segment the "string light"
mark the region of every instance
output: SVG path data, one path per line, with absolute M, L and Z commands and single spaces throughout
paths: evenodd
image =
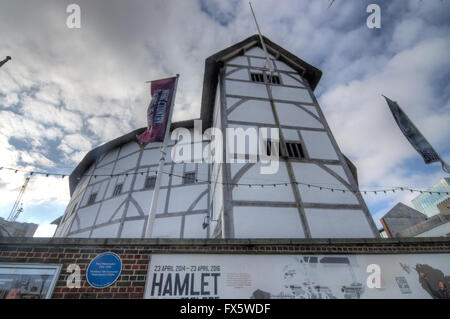
M 354 194 L 361 193 L 367 194 L 372 193 L 376 195 L 381 192 L 387 193 L 391 191 L 395 193 L 396 190 L 403 191 L 409 191 L 412 193 L 416 192 L 422 194 L 424 193 L 441 195 L 442 194 L 450 195 L 450 192 L 436 191 L 427 191 L 403 187 L 396 187 L 396 189 L 392 188 L 373 190 L 351 190 Z M 250 188 L 253 186 L 260 186 L 262 189 L 265 186 L 271 186 L 275 187 L 280 186 L 288 186 L 288 183 L 284 182 L 278 183 L 253 183 L 249 184 L 245 183 L 230 183 L 207 180 L 195 179 L 195 183 L 202 182 L 210 184 L 216 183 L 224 185 L 239 186 L 247 186 Z M 144 172 L 142 171 L 130 172 L 126 173 L 108 174 L 103 175 L 101 174 L 84 174 L 82 177 L 87 176 L 92 176 L 96 179 L 98 177 L 111 177 L 109 178 L 124 176 L 139 174 L 143 175 L 145 172 L 148 176 L 152 172 L 156 178 L 158 173 L 159 172 L 148 169 Z M 10 171 L 27 173 L 31 176 L 35 174 L 38 175 L 45 175 L 46 177 L 53 176 L 58 176 L 64 179 L 67 175 L 66 174 L 58 173 L 31 171 L 21 169 L 4 167 L 0 167 L 0 170 L 10 170 Z M 309 183 L 305 183 L 294 181 L 293 184 L 298 185 L 306 186 L 309 188 L 313 188 L 321 190 L 340 191 L 345 194 L 347 190 L 333 187 L 320 186 Z M 182 178 L 184 176 L 162 171 L 161 173 Z M 75 178 L 79 181 L 81 177 Z

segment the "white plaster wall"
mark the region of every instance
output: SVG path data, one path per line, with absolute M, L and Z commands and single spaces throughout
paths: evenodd
M 115 160 L 116 160 L 117 156 L 119 152 L 119 149 L 117 148 L 108 152 L 98 164 L 99 168 L 100 167 Z
M 299 102 L 307 103 L 311 103 L 313 102 L 307 90 L 302 88 L 298 88 L 279 86 L 272 86 L 272 95 L 274 99 Z
M 236 98 L 226 97 L 226 107 L 229 108 L 235 104 L 237 102 L 241 100 L 240 98 Z M 217 117 L 220 113 L 220 107 L 218 110 L 216 107 L 215 112 L 216 112 L 214 116 L 214 123 L 217 123 Z M 220 125 L 214 124 L 214 127 L 220 127 Z
M 110 182 L 105 195 L 105 198 L 111 198 L 116 184 L 118 183 L 119 177 L 117 176 L 113 176 L 115 177 L 110 178 Z
M 139 150 L 140 148 L 137 142 L 138 141 L 130 141 L 122 146 L 120 149 L 119 158 L 125 157 L 126 156 Z
M 104 199 L 108 184 L 108 180 L 107 179 L 103 180 L 103 181 L 96 185 L 97 187 L 98 195 L 97 195 L 99 200 L 100 200 Z
M 271 107 L 270 102 L 266 101 L 256 100 L 247 100 L 241 104 L 231 112 L 228 116 L 228 120 L 263 123 L 267 124 L 271 124 L 275 125 L 275 121 Z
M 133 201 L 130 201 L 129 204 L 128 208 L 126 212 L 126 217 L 132 217 L 143 216 L 142 214 L 141 216 L 138 210 L 138 206 L 137 208 Z M 142 211 L 142 213 L 144 213 L 144 209 L 138 205 L 139 207 Z
M 349 181 L 347 177 L 343 167 L 340 165 L 324 165 L 329 168 L 333 171 L 339 176 L 347 182 L 349 183 Z
M 180 238 L 181 230 L 181 217 L 177 216 L 175 217 L 155 218 L 153 229 L 152 238 Z
M 115 219 L 122 216 L 124 207 L 125 206 L 124 202 L 127 197 L 127 195 L 123 195 L 115 197 L 114 197 L 110 199 L 103 202 L 96 221 L 96 224 L 101 224 L 109 221 L 110 219 L 116 211 L 118 207 L 122 205 L 121 209 L 119 210 L 115 216 Z
M 323 159 L 338 160 L 339 158 L 331 142 L 329 137 L 326 132 L 321 132 L 302 130 L 301 133 L 302 136 L 306 145 L 306 148 L 310 157 L 314 159 Z
M 236 95 L 250 97 L 255 97 L 264 98 L 268 99 L 268 95 L 267 90 L 265 85 L 257 83 L 246 82 L 238 81 L 226 80 L 225 87 L 226 85 L 226 94 L 231 95 Z
M 80 229 L 92 226 L 99 206 L 99 204 L 94 204 L 96 205 L 91 205 L 84 208 L 79 209 L 77 213 L 80 223 Z M 71 231 L 78 230 L 76 229 L 71 229 Z
M 263 184 L 278 183 L 288 183 L 288 186 L 275 186 L 277 187 L 269 186 L 254 186 L 250 187 L 246 186 L 242 186 L 234 187 L 232 194 L 233 200 L 258 201 L 265 201 L 286 202 L 295 203 L 295 200 L 289 180 L 287 169 L 284 162 L 279 162 L 279 168 L 277 173 L 264 175 L 260 173 L 261 163 L 256 163 L 239 179 L 237 183 L 246 184 L 265 183 Z M 233 169 L 233 166 L 239 165 L 242 167 L 243 164 L 231 164 L 231 170 L 237 172 L 237 169 Z
M 307 219 L 310 229 L 312 238 L 373 238 L 374 236 L 368 223 L 363 211 L 361 210 L 318 209 L 305 209 Z
M 246 57 L 247 56 L 256 56 L 265 58 L 265 54 L 263 50 L 261 48 L 257 47 L 254 47 L 245 52 Z M 269 53 L 268 54 L 269 58 L 274 59 L 274 56 Z
M 240 68 L 236 67 L 227 66 L 226 69 L 225 73 L 228 73 L 235 70 L 239 69 Z
M 248 70 L 247 68 L 242 68 L 236 71 L 235 71 L 227 76 L 227 78 L 232 79 L 236 79 L 249 81 L 250 80 Z
M 176 187 L 171 189 L 168 211 L 169 213 L 178 212 L 188 211 L 189 208 L 193 203 L 200 195 L 202 193 L 207 189 L 207 185 L 191 185 L 193 186 L 180 187 Z M 198 209 L 207 209 L 206 199 L 206 195 L 205 198 Z
M 318 128 L 322 129 L 324 128 L 322 123 L 306 112 L 299 107 L 293 104 L 287 103 L 276 102 L 275 105 L 280 122 L 281 126 L 282 125 L 313 128 Z
M 143 189 L 145 185 L 145 181 L 147 177 L 146 173 L 142 174 L 144 175 L 138 174 L 137 173 L 134 185 L 133 190 L 143 190 Z M 153 176 L 153 174 L 151 174 L 148 176 Z
M 309 163 L 303 163 L 293 162 L 292 164 L 296 181 L 298 182 L 320 186 L 329 187 L 333 187 L 346 190 L 348 188 L 334 177 L 315 164 Z M 333 191 L 322 189 L 322 190 L 304 185 L 298 185 L 299 191 L 303 202 L 312 203 L 343 204 L 357 204 L 359 203 L 355 195 L 347 190 L 346 193 L 338 191 Z
M 137 238 L 141 237 L 140 234 L 142 234 L 144 225 L 144 221 L 143 219 L 141 220 L 127 221 L 124 223 L 122 231 L 120 237 L 123 238 Z
M 205 181 L 207 181 L 209 178 L 209 164 L 205 163 L 198 163 L 197 166 L 197 175 L 198 179 Z
M 185 225 L 183 238 L 205 238 L 207 237 L 207 233 L 206 229 L 203 229 L 202 227 L 206 214 L 197 214 L 193 215 L 189 215 L 185 216 Z
M 151 191 L 147 191 L 133 192 L 132 196 L 138 203 L 142 209 L 145 215 L 148 215 L 153 194 L 153 190 L 149 190 Z M 164 212 L 165 204 L 166 199 L 167 189 L 160 189 L 160 190 L 158 198 L 158 202 L 156 212 L 158 214 L 160 214 Z
M 87 186 L 88 186 L 91 176 L 90 176 L 92 173 L 93 175 L 95 163 L 94 165 L 91 165 L 84 175 L 80 177 L 80 179 L 78 182 L 77 186 L 74 191 L 72 195 L 72 198 L 76 198 L 83 195 Z
M 183 177 L 182 179 L 184 168 L 184 164 L 177 164 L 173 166 L 172 171 L 172 176 L 171 185 L 175 186 L 180 185 L 183 183 Z
M 136 167 L 137 165 L 137 161 L 139 156 L 139 152 L 134 154 L 120 159 L 116 162 L 116 165 L 114 169 L 114 173 L 117 174 L 123 173 Z
M 278 60 L 275 61 L 276 69 L 279 70 L 293 72 L 297 73 L 298 72 L 283 62 Z
M 72 216 L 67 217 L 67 218 L 64 222 L 60 224 L 55 232 L 54 237 L 65 237 L 65 235 L 69 232 L 71 225 L 72 227 L 72 222 L 75 217 L 75 214 L 70 215 Z
M 115 223 L 115 224 L 105 226 L 94 229 L 92 233 L 91 238 L 116 238 L 117 236 L 118 231 L 119 227 L 119 223 Z
M 289 208 L 253 207 L 233 207 L 234 225 L 236 238 L 304 238 L 302 227 L 297 208 Z
M 312 105 L 305 104 L 301 104 L 303 108 L 304 108 L 311 112 L 319 118 L 321 119 L 321 116 L 320 116 L 316 106 Z
M 285 140 L 288 141 L 295 141 L 300 142 L 300 138 L 298 132 L 298 130 L 292 129 L 282 129 L 282 132 Z
M 268 68 L 267 63 L 265 58 L 252 58 L 254 57 L 250 58 L 251 67 L 262 68 Z
M 298 77 L 296 78 L 291 77 L 291 76 L 285 73 L 281 73 L 281 80 L 283 84 L 283 85 L 287 85 L 300 87 L 304 87 L 303 83 L 300 81 Z
M 228 61 L 227 64 L 231 64 L 240 65 L 248 66 L 248 62 L 247 57 L 243 56 L 238 56 Z
M 113 165 L 115 164 L 111 163 L 97 168 L 90 174 L 93 175 L 99 175 L 100 178 L 102 178 L 101 175 L 109 175 L 112 173 Z M 94 177 L 92 177 L 89 182 L 90 184 L 95 183 L 95 181 Z
M 140 163 L 140 166 L 153 165 L 157 165 L 159 161 L 161 152 L 159 148 L 155 148 L 155 149 L 145 149 Z

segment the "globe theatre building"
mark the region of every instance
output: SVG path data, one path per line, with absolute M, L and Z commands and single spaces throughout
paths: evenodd
M 278 171 L 274 174 L 261 174 L 262 163 L 246 161 L 239 163 L 208 163 L 196 157 L 194 161 L 175 163 L 170 156 L 166 156 L 156 214 L 152 228 L 152 238 L 377 238 L 378 232 L 361 194 L 353 191 L 358 189 L 356 169 L 340 150 L 314 94 L 322 72 L 266 38 L 264 40 L 275 70 L 271 75 L 265 66 L 266 60 L 257 34 L 207 58 L 205 64 L 200 120 L 202 127 L 199 135 L 212 126 L 225 132 L 227 128 L 278 128 L 280 137 L 280 159 Z M 137 143 L 136 134 L 143 132 L 141 128 L 106 143 L 90 151 L 70 175 L 71 199 L 54 237 L 107 238 L 145 238 L 150 205 L 153 193 L 161 143 L 151 143 L 142 147 Z M 171 130 L 186 128 L 194 135 L 194 120 L 172 123 Z M 248 159 L 253 150 L 248 147 L 237 151 L 239 157 Z M 329 186 L 345 191 L 333 191 L 311 187 L 306 184 Z M 222 152 L 225 159 L 230 151 L 230 141 L 225 139 Z M 208 147 L 208 141 L 194 140 L 191 147 Z M 177 142 L 174 138 L 168 145 L 168 155 Z M 259 142 L 260 147 L 267 145 L 268 139 Z M 252 187 L 247 185 L 267 184 Z M 277 186 L 269 187 L 272 182 Z

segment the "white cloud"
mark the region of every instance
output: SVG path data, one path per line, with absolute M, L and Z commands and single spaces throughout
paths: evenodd
M 61 127 L 68 132 L 75 132 L 81 130 L 82 126 L 82 120 L 81 116 L 73 112 L 65 110 L 64 108 L 53 105 L 46 102 L 43 102 L 30 97 L 26 97 L 22 102 L 22 110 L 24 117 L 29 118 L 44 124 L 53 125 L 57 125 Z M 46 98 L 52 98 L 47 96 Z
M 92 147 L 92 145 L 87 137 L 83 136 L 79 134 L 73 134 L 65 136 L 62 140 L 61 145 L 66 145 L 69 149 L 76 150 L 90 150 Z

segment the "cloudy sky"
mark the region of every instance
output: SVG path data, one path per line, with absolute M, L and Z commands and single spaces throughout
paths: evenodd
M 9 54 L 13 58 L 0 69 L 0 166 L 49 171 L 69 174 L 89 150 L 125 133 L 145 125 L 145 112 L 149 99 L 149 90 L 145 81 L 180 73 L 174 121 L 192 119 L 199 116 L 203 74 L 205 58 L 257 32 L 246 0 L 147 0 L 43 1 L 1 0 L 0 5 L 0 60 Z M 374 188 L 386 186 L 403 186 L 426 188 L 445 176 L 438 163 L 426 165 L 402 135 L 395 123 L 381 94 L 396 100 L 442 157 L 450 163 L 450 0 L 400 0 L 394 1 L 336 0 L 330 8 L 328 0 L 254 0 L 253 5 L 264 35 L 294 54 L 322 70 L 324 75 L 316 90 L 316 94 L 341 150 L 357 165 L 361 188 Z M 24 196 L 24 212 L 18 220 L 45 224 L 62 215 L 69 198 L 68 180 L 60 177 L 33 177 Z M 23 173 L 0 170 L 0 217 L 7 217 L 25 177 Z M 390 195 L 366 195 L 365 199 L 376 221 L 399 201 L 409 205 L 414 193 Z M 381 9 L 381 29 L 370 29 L 366 27 L 367 5 L 377 3 Z M 81 29 L 68 29 L 66 8 L 71 3 L 77 3 L 81 9 Z

